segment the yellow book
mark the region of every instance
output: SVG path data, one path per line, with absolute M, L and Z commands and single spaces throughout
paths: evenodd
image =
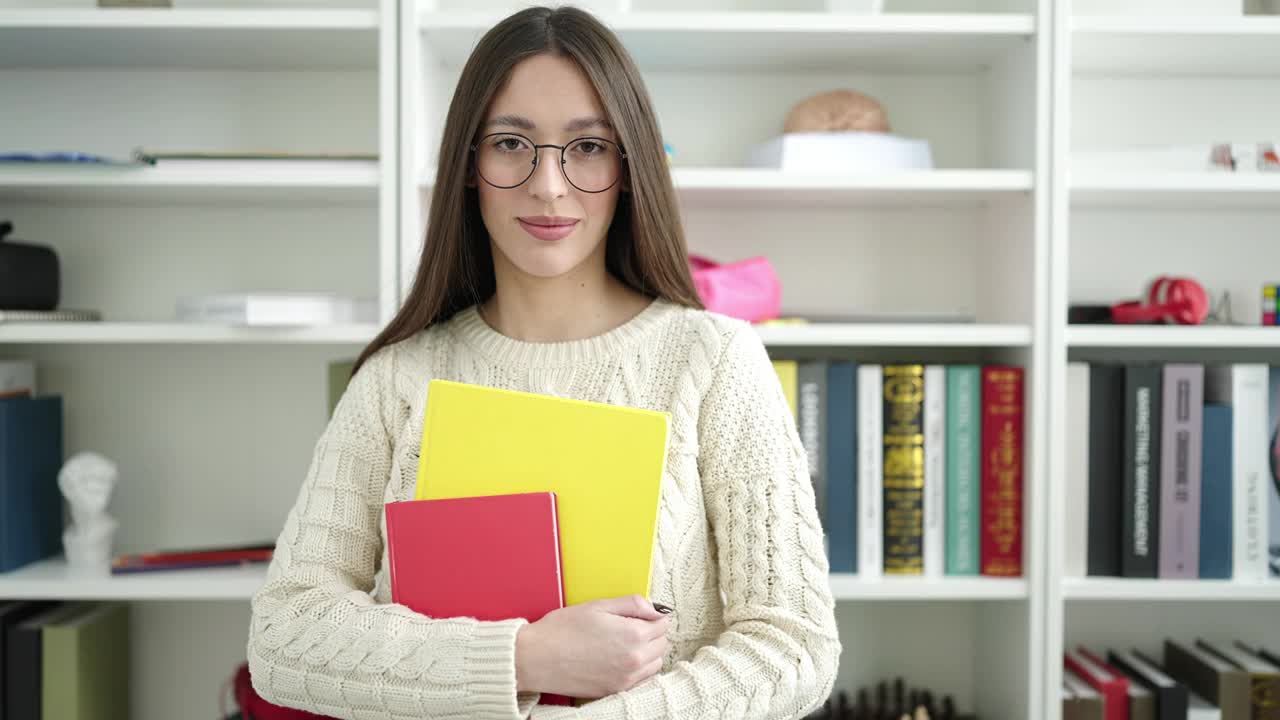
M 439 380 L 429 382 L 415 497 L 420 500 L 550 491 L 557 494 L 562 571 L 566 605 L 631 594 L 649 595 L 659 498 L 668 445 L 669 417 L 666 413 Z
M 782 386 L 783 392 L 793 417 L 797 417 L 798 375 L 798 361 L 792 360 L 773 360 L 772 364 Z

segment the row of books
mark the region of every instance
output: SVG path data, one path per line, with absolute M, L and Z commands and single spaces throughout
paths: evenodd
M 1066 527 L 1066 575 L 1115 576 L 1149 578 L 1205 578 L 1256 581 L 1280 574 L 1280 370 L 1259 364 L 1070 364 L 1068 368 Z
M 968 575 L 1015 576 L 1022 575 L 1024 416 L 1024 372 L 1021 367 L 1000 365 L 861 364 L 845 360 L 773 359 L 774 368 L 795 418 L 806 453 L 832 571 L 874 578 L 883 575 L 963 576 Z
M 1126 651 L 1109 650 L 1105 658 L 1081 646 L 1064 654 L 1064 675 L 1061 689 L 1064 720 L 1257 720 L 1275 717 L 1280 704 L 1280 657 L 1272 650 L 1240 642 L 1210 642 L 1198 637 L 1192 642 L 1165 639 L 1161 661 L 1134 648 Z
M 0 602 L 0 687 L 0 714 L 7 720 L 39 720 L 46 717 L 64 720 L 127 720 L 130 716 L 130 663 L 129 659 L 130 607 L 124 603 L 29 601 Z

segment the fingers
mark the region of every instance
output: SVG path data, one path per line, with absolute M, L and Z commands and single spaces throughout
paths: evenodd
M 606 599 L 599 601 L 601 609 L 616 615 L 650 621 L 666 617 L 666 614 L 660 612 L 656 609 L 651 601 L 638 594 Z

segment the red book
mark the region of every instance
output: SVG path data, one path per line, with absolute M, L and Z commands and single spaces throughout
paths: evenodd
M 1113 669 L 1083 648 L 1079 648 L 1076 652 L 1067 652 L 1064 657 L 1065 666 L 1073 671 L 1098 691 L 1104 697 L 1104 720 L 1128 720 L 1129 712 L 1129 681 L 1127 677 Z
M 1024 372 L 1021 367 L 1003 366 L 986 366 L 982 368 L 981 447 L 981 512 L 982 518 L 980 556 L 982 574 L 992 576 L 1022 576 L 1024 416 Z
M 521 618 L 533 623 L 551 611 L 564 606 L 556 499 L 555 493 L 547 492 L 394 502 L 385 504 L 392 600 L 426 616 L 435 618 L 472 617 L 485 622 Z M 568 705 L 569 698 L 543 693 L 541 704 Z

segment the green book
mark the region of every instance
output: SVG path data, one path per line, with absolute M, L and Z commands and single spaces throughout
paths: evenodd
M 946 464 L 946 555 L 945 574 L 950 575 L 978 575 L 980 567 L 980 491 L 981 405 L 980 368 L 976 365 L 949 365 L 947 369 L 946 438 L 945 444 Z
M 355 359 L 330 362 L 328 366 L 328 405 L 329 417 L 332 417 L 338 402 L 347 387 L 355 361 Z
M 45 720 L 126 720 L 130 717 L 129 696 L 129 605 L 122 603 L 93 603 L 83 605 L 83 610 L 64 616 L 43 628 L 42 637 L 41 717 Z

